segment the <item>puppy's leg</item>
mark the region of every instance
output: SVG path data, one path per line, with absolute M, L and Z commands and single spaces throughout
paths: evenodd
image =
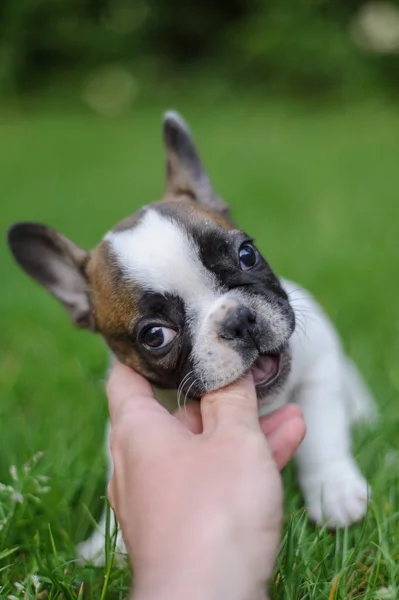
M 106 524 L 106 509 L 105 509 L 99 523 L 90 537 L 85 541 L 78 545 L 77 550 L 77 557 L 81 563 L 88 562 L 96 566 L 103 566 L 105 563 L 105 546 Z M 120 529 L 118 529 L 116 541 L 116 559 L 118 562 L 125 559 L 126 549 Z M 110 424 L 108 421 L 106 432 L 107 472 L 108 481 L 112 475 L 113 465 L 109 446 L 110 428 Z M 113 525 L 114 521 L 111 514 L 110 535 L 114 533 Z
M 104 566 L 105 562 L 105 545 L 106 523 L 106 511 L 104 511 L 99 523 L 90 537 L 86 540 L 78 545 L 77 550 L 77 557 L 80 563 L 83 564 L 87 562 L 95 566 Z M 118 564 L 125 559 L 126 550 L 120 530 L 118 529 L 116 543 L 116 554 L 115 559 Z M 113 532 L 113 528 L 111 524 L 110 532 L 111 536 Z M 112 517 L 110 522 L 113 522 Z
M 367 483 L 360 471 L 352 455 L 350 445 L 350 418 L 346 408 L 342 358 L 339 354 L 332 353 L 318 359 L 311 369 L 306 379 L 296 393 L 295 399 L 302 408 L 307 429 L 306 436 L 296 455 L 299 469 L 299 479 L 311 519 L 320 524 L 327 522 L 330 527 L 347 526 L 361 519 L 366 512 L 369 492 Z

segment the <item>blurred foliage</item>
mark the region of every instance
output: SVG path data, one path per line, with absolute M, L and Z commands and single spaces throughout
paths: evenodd
M 95 67 L 116 64 L 132 69 L 139 64 L 147 66 L 154 78 L 170 77 L 182 70 L 202 68 L 203 63 L 215 69 L 225 81 L 235 84 L 263 84 L 296 93 L 315 94 L 363 87 L 366 82 L 387 89 L 393 89 L 398 85 L 399 57 L 399 0 L 372 2 L 364 0 L 247 0 L 202 0 L 198 2 L 165 2 L 161 0 L 0 0 L 0 92 L 5 93 L 39 89 L 50 81 L 58 81 L 71 72 L 88 72 Z

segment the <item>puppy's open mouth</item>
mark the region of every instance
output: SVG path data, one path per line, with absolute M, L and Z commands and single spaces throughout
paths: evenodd
M 257 387 L 268 385 L 273 381 L 274 381 L 279 374 L 280 370 L 280 354 L 266 354 L 260 356 L 255 362 L 251 369 L 255 385 Z

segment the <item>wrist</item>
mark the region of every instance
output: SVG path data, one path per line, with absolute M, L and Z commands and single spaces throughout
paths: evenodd
M 165 582 L 164 590 L 157 590 L 142 592 L 136 592 L 134 588 L 129 600 L 187 600 L 188 598 L 191 600 L 220 600 L 220 598 L 227 598 L 230 600 L 270 600 L 265 590 L 263 590 L 256 592 L 252 595 L 246 594 L 239 597 L 235 595 L 225 595 L 229 593 L 223 589 L 214 590 L 216 589 L 207 590 L 200 588 L 195 588 L 194 582 L 187 588 L 180 587 L 176 589 L 173 588 L 167 589 L 167 583 Z
M 131 600 L 188 600 L 219 600 L 226 597 L 230 600 L 266 600 L 265 587 L 263 583 L 256 585 L 242 568 L 232 569 L 223 567 L 217 559 L 213 561 L 197 559 L 196 563 L 189 561 L 182 563 L 178 561 L 166 572 L 155 569 L 146 575 L 137 570 L 134 574 L 134 585 Z
M 221 596 L 216 593 L 220 586 L 212 572 L 212 568 L 206 568 L 204 564 L 197 568 L 177 561 L 173 566 L 169 566 L 168 571 L 154 569 L 151 573 L 146 574 L 140 573 L 140 570 L 134 572 L 134 582 L 132 600 L 186 600 L 190 597 L 190 600 L 218 600 Z

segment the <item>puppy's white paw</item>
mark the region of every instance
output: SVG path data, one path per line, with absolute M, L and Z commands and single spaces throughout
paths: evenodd
M 104 533 L 100 530 L 95 530 L 91 537 L 77 546 L 77 558 L 80 565 L 87 563 L 97 567 L 101 567 L 105 565 L 105 540 Z M 115 554 L 114 560 L 116 564 L 121 564 L 124 562 L 126 553 L 126 548 L 120 531 L 118 531 L 116 543 Z
M 320 525 L 326 523 L 329 528 L 346 527 L 362 519 L 367 510 L 367 503 L 371 493 L 367 482 L 360 472 L 354 460 L 349 458 L 320 466 L 311 472 L 302 473 L 300 481 L 308 509 L 310 519 Z
M 77 556 L 79 564 L 89 563 L 95 566 L 104 566 L 105 562 L 105 544 L 104 533 L 95 530 L 92 536 L 77 546 Z

